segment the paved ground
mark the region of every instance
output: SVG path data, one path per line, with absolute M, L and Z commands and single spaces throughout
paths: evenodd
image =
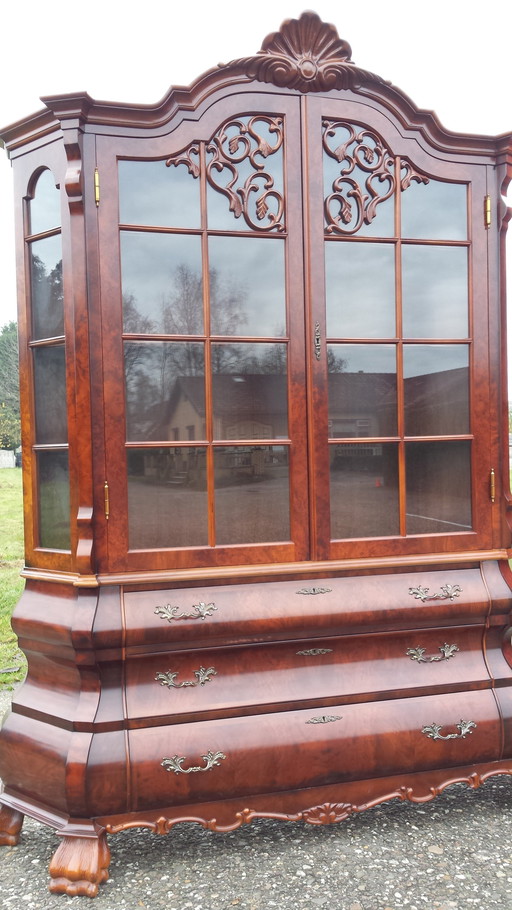
M 90 906 L 97 910 L 110 910 L 147 908 L 153 910 L 318 910 L 496 910 L 512 910 L 512 779 L 496 778 L 475 792 L 461 785 L 450 788 L 432 803 L 421 805 L 390 802 L 337 825 L 325 827 L 261 820 L 230 834 L 213 834 L 193 825 L 181 825 L 164 837 L 136 829 L 110 838 L 112 857 L 110 877 Z M 49 861 L 59 841 L 52 831 L 26 818 L 19 846 L 0 848 L 0 909 L 11 910 L 89 906 L 89 898 L 52 895 L 47 891 Z M 0 691 L 0 715 L 9 697 Z

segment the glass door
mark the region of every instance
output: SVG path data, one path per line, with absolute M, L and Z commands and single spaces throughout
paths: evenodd
M 109 549 L 117 565 L 146 566 L 226 565 L 307 559 L 309 549 L 306 434 L 303 426 L 306 412 L 300 171 L 294 158 L 299 147 L 297 99 L 255 109 L 243 109 L 235 116 L 220 116 L 214 129 L 208 124 L 197 127 L 192 140 L 152 143 L 155 158 L 136 159 L 131 143 L 110 153 L 110 172 L 118 187 L 119 273 L 114 275 L 116 257 L 102 265 L 120 287 L 122 370 L 118 366 L 116 382 L 124 389 L 124 426 L 113 412 L 109 415 L 110 488 Z M 111 362 L 121 364 L 119 348 Z
M 311 295 L 311 330 L 316 338 L 315 381 L 326 389 L 325 405 L 316 412 L 317 428 L 313 433 L 316 477 L 329 477 L 330 492 L 317 526 L 318 554 L 323 558 L 464 549 L 490 543 L 489 454 L 487 376 L 487 336 L 485 295 L 486 237 L 481 213 L 485 191 L 485 170 L 438 162 L 417 151 L 413 162 L 408 146 L 382 116 L 374 117 L 379 129 L 360 122 L 359 106 L 307 98 L 310 171 L 310 211 L 314 212 Z M 482 477 L 475 478 L 476 465 L 481 465 Z

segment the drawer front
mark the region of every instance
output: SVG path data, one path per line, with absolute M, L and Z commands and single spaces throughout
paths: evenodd
M 314 709 L 135 730 L 129 733 L 131 789 L 133 811 L 193 802 L 316 786 L 347 781 L 500 759 L 501 725 L 495 701 L 490 690 L 335 707 Z
M 445 625 L 481 624 L 491 608 L 486 586 L 478 569 L 323 579 L 317 581 L 288 581 L 132 592 L 124 593 L 124 612 L 127 646 L 142 646 L 167 641 L 175 648 L 191 646 L 212 647 L 219 644 L 239 644 L 257 641 L 288 640 L 298 637 L 337 635 Z
M 489 686 L 489 678 L 482 650 L 483 627 L 458 628 L 346 637 L 195 652 L 162 652 L 148 656 L 128 657 L 126 667 L 126 694 L 127 716 L 136 725 L 153 718 L 187 719 L 187 715 L 201 715 L 214 710 L 222 714 L 272 711 L 275 706 L 289 709 L 297 703 L 324 703 L 396 697 L 404 691 L 442 691 L 443 687 L 475 688 Z

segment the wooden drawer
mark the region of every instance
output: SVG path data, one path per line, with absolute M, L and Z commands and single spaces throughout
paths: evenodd
M 201 801 L 316 786 L 407 772 L 496 760 L 500 758 L 501 729 L 499 715 L 492 691 L 477 691 L 354 705 L 296 711 L 135 730 L 129 733 L 131 809 L 136 810 Z
M 313 640 L 306 643 L 300 641 L 197 652 L 193 651 L 162 652 L 126 659 L 126 698 L 127 714 L 132 726 L 144 724 L 151 718 L 168 718 L 173 721 L 186 720 L 192 715 L 202 717 L 213 711 L 222 715 L 292 709 L 298 703 L 343 703 L 397 697 L 405 690 L 427 693 L 449 687 L 452 691 L 488 687 L 490 683 L 482 648 L 483 626 L 411 631 L 389 634 L 379 633 Z
M 481 623 L 494 608 L 479 568 L 438 572 L 405 573 L 343 578 L 326 578 L 315 581 L 287 581 L 129 592 L 124 592 L 125 645 L 143 648 L 153 644 L 171 643 L 174 649 L 192 647 L 214 647 L 220 644 L 236 644 L 383 631 Z M 505 585 L 500 575 L 500 591 Z

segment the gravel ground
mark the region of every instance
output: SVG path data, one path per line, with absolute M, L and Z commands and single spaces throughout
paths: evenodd
M 129 830 L 109 839 L 112 855 L 110 877 L 91 906 L 98 910 L 150 908 L 160 910 L 328 910 L 512 910 L 512 778 L 495 778 L 475 792 L 460 784 L 450 788 L 434 801 L 423 806 L 392 801 L 334 826 L 317 826 L 260 820 L 229 834 L 210 833 L 193 824 L 178 825 L 169 835 L 159 836 L 144 830 Z M 18 847 L 0 847 L 0 907 L 11 910 L 87 906 L 88 898 L 48 894 L 48 864 L 59 842 L 52 830 L 26 818 Z M 10 702 L 8 694 L 0 691 L 0 716 Z

